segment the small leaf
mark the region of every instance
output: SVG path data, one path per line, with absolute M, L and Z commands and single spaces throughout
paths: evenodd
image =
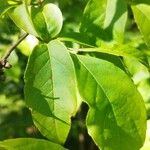
M 133 5 L 132 8 L 135 20 L 139 28 L 139 29 L 144 37 L 144 39 L 148 47 L 150 48 L 150 5 L 143 4 L 139 4 L 137 5 Z
M 63 22 L 63 17 L 61 11 L 57 6 L 57 5 L 51 3 L 47 3 L 49 4 L 44 5 L 42 12 L 45 19 L 45 20 L 47 27 L 47 31 L 52 39 L 54 37 L 57 35 L 58 35 L 62 28 Z
M 14 8 L 9 11 L 9 15 L 10 17 L 18 27 L 22 29 L 28 33 L 29 33 L 35 36 L 39 36 L 38 35 L 35 29 L 29 14 L 29 11 L 26 5 L 24 4 L 19 5 L 18 7 Z
M 60 10 L 55 4 L 49 3 L 45 5 L 42 7 L 32 6 L 28 5 L 26 1 L 22 4 L 15 8 L 10 10 L 9 13 L 9 15 L 10 17 L 19 28 L 24 30 L 26 32 L 40 38 L 46 42 L 48 42 L 58 34 L 61 30 L 63 23 L 63 18 L 62 14 Z M 29 0 L 28 3 L 30 2 Z
M 33 118 L 36 125 L 44 136 L 57 143 L 64 143 L 67 137 L 70 127 L 71 121 L 71 117 L 76 113 L 78 104 L 77 103 L 77 94 L 76 79 L 74 67 L 71 57 L 68 52 L 66 47 L 63 44 L 56 40 L 55 40 L 46 45 L 40 45 L 35 48 L 30 58 L 25 75 L 25 97 L 27 105 L 32 108 Z
M 40 38 L 47 42 L 49 42 L 51 38 L 55 37 L 61 30 L 63 23 L 63 18 L 62 14 L 60 10 L 55 4 L 49 3 L 48 3 L 41 8 L 32 6 L 31 9 L 31 16 L 35 29 L 37 32 Z
M 47 149 L 56 150 L 67 150 L 60 145 L 53 143 L 49 141 L 40 139 L 26 138 L 16 138 L 18 139 L 14 139 L 2 141 L 0 143 L 0 149 L 3 150 L 49 150 Z
M 117 150 L 139 150 L 143 144 L 145 139 L 146 123 L 146 112 L 143 100 L 133 83 L 122 69 L 121 69 L 114 64 L 102 59 L 95 58 L 88 56 L 83 56 L 77 55 L 79 62 L 78 67 L 76 66 L 78 81 L 79 91 L 85 102 L 87 102 L 90 108 L 88 113 L 86 122 L 87 122 L 88 133 L 91 135 L 93 139 L 100 149 Z
M 133 5 L 136 4 L 141 4 L 139 3 L 144 4 L 150 4 L 150 1 L 148 0 L 126 0 L 126 2 Z

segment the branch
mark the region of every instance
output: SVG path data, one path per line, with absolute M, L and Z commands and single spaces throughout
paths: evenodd
M 10 55 L 15 48 L 28 36 L 28 33 L 23 34 L 21 37 L 20 37 L 16 43 L 15 43 L 9 48 L 1 59 L 0 62 L 0 66 L 1 70 L 3 68 L 10 68 L 10 65 L 7 60 Z

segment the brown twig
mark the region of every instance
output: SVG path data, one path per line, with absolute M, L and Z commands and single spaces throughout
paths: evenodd
M 10 65 L 7 60 L 10 55 L 15 48 L 28 36 L 28 33 L 23 34 L 21 37 L 20 37 L 16 43 L 15 43 L 9 48 L 1 59 L 0 62 L 0 66 L 1 70 L 3 68 L 9 68 L 9 64 Z

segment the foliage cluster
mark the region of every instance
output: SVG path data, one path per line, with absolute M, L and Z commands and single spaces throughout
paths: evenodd
M 149 72 L 150 52 L 149 54 L 150 42 L 150 4 L 149 0 L 96 0 L 81 1 L 67 0 L 62 1 L 48 0 L 5 0 L 0 5 L 0 14 L 2 19 L 0 22 L 0 54 L 1 58 L 0 65 L 0 79 L 4 79 L 4 72 L 7 79 L 0 84 L 0 118 L 0 126 L 8 122 L 6 118 L 20 116 L 20 122 L 14 124 L 22 124 L 25 126 L 18 128 L 20 132 L 16 137 L 25 137 L 0 141 L 0 149 L 13 150 L 28 150 L 40 149 L 64 150 L 70 148 L 69 141 L 70 136 L 76 140 L 78 135 L 82 139 L 82 134 L 77 135 L 78 126 L 83 130 L 87 129 L 88 133 L 99 149 L 106 150 L 142 150 L 148 150 L 150 145 L 148 136 L 144 145 L 146 130 L 146 123 L 148 123 L 147 129 L 149 129 L 150 105 L 150 76 Z M 16 51 L 4 51 L 12 41 L 17 40 L 18 35 L 25 32 L 26 33 L 23 39 L 28 36 L 21 44 L 15 45 Z M 2 132 L 1 139 L 10 138 L 4 132 L 1 127 Z M 25 127 L 29 127 L 27 132 L 21 132 Z M 14 68 L 6 70 L 11 64 Z M 23 118 L 28 114 L 27 120 Z M 31 128 L 34 122 L 35 126 Z M 71 9 L 68 5 L 73 6 Z M 28 42 L 32 39 L 32 43 Z M 33 135 L 35 131 L 37 135 Z M 87 110 L 87 115 L 84 111 Z M 26 71 L 24 71 L 26 65 Z M 19 99 L 25 99 L 24 101 Z

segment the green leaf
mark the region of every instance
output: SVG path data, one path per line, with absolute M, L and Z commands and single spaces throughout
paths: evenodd
M 24 30 L 24 31 L 37 37 L 39 37 L 46 42 L 49 42 L 51 38 L 54 38 L 61 30 L 63 23 L 63 18 L 62 14 L 60 10 L 55 4 L 49 3 L 45 5 L 42 7 L 33 6 L 29 6 L 27 3 L 31 2 L 29 1 L 25 1 L 24 3 L 15 8 L 10 10 L 9 13 L 9 15 L 16 25 L 20 28 Z
M 95 36 L 99 37 L 100 39 L 107 40 L 112 40 L 114 36 L 114 39 L 120 42 L 122 42 L 127 18 L 127 8 L 126 4 L 124 0 L 100 0 L 102 1 L 96 0 L 90 0 L 87 5 L 84 11 L 83 17 L 81 25 L 81 32 L 87 32 L 92 34 Z
M 61 11 L 57 6 L 57 5 L 51 3 L 47 3 L 49 4 L 44 5 L 42 12 L 45 19 L 45 20 L 47 27 L 47 31 L 49 34 L 51 38 L 53 38 L 57 35 L 58 35 L 62 28 L 63 22 L 63 17 Z
M 148 47 L 150 47 L 150 35 L 149 37 L 150 33 L 150 5 L 143 4 L 140 4 L 132 6 L 132 10 L 133 10 L 134 17 L 139 29 L 144 37 L 144 39 Z
M 15 139 L 7 140 L 0 142 L 0 149 L 3 150 L 45 150 L 49 149 L 54 150 L 66 150 L 66 149 L 59 145 L 46 140 L 39 139 L 27 138 L 19 138 Z
M 49 42 L 51 38 L 55 37 L 61 30 L 63 23 L 63 19 L 62 14 L 59 8 L 55 5 L 51 3 L 44 5 L 44 7 L 40 8 L 32 6 L 31 9 L 31 16 L 35 29 L 38 33 L 38 34 L 41 39 L 44 39 L 44 41 Z
M 71 121 L 70 117 L 74 115 L 78 106 L 77 101 L 77 94 L 76 79 L 74 67 L 72 60 L 65 46 L 57 40 L 53 40 L 47 45 L 40 45 L 35 48 L 29 60 L 27 68 L 25 75 L 25 97 L 27 105 L 32 109 L 34 121 L 36 125 L 44 136 L 55 142 L 60 143 L 64 143 L 68 134 L 70 127 Z
M 143 100 L 130 78 L 129 78 L 125 72 L 114 64 L 102 59 L 95 58 L 88 56 L 83 56 L 77 55 L 80 63 L 76 66 L 77 70 L 79 91 L 85 102 L 87 102 L 90 108 L 88 113 L 86 122 L 87 122 L 88 133 L 90 134 L 95 142 L 99 148 L 103 149 L 112 150 L 138 150 L 143 144 L 145 138 L 146 124 L 146 112 Z
M 23 4 L 19 5 L 19 6 L 15 8 L 10 10 L 9 13 L 10 18 L 11 18 L 18 27 L 22 29 L 26 32 L 31 34 L 35 36 L 39 36 L 38 35 L 35 29 L 31 19 L 30 16 L 29 11 L 26 5 L 24 4 Z

